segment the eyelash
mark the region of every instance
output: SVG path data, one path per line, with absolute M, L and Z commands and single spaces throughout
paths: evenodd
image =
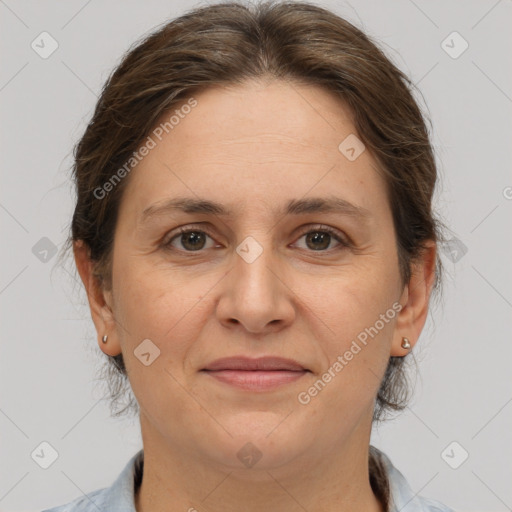
M 300 238 L 309 233 L 327 233 L 333 237 L 339 243 L 341 247 L 332 249 L 313 251 L 315 250 L 310 250 L 307 252 L 320 253 L 330 253 L 337 250 L 342 250 L 354 246 L 351 242 L 344 237 L 335 229 L 325 225 L 316 225 L 314 226 L 308 226 L 306 230 L 301 232 L 299 235 Z M 184 234 L 192 232 L 198 233 L 204 233 L 213 239 L 214 237 L 208 229 L 196 227 L 192 225 L 184 227 L 179 227 L 177 233 L 173 234 L 169 240 L 162 243 L 161 246 L 164 250 L 170 251 L 190 253 L 191 254 L 203 252 L 206 249 L 202 249 L 195 251 L 188 251 L 174 248 L 171 244 L 175 239 Z

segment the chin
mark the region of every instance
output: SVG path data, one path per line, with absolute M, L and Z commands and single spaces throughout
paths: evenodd
M 253 478 L 257 470 L 265 471 L 274 469 L 291 462 L 304 451 L 305 444 L 299 441 L 301 435 L 289 425 L 283 429 L 285 415 L 280 415 L 277 420 L 275 414 L 265 413 L 246 413 L 243 420 L 235 419 L 231 422 L 223 422 L 222 424 L 231 435 L 226 434 L 211 443 L 205 450 L 209 452 L 210 457 L 230 471 L 237 471 L 240 477 Z M 268 475 L 263 474 L 262 479 L 268 479 Z M 304 438 L 309 435 L 304 431 Z

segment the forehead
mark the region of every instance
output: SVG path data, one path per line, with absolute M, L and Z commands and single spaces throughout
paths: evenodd
M 342 135 L 338 130 L 355 132 L 352 112 L 344 100 L 326 89 L 318 86 L 277 80 L 269 81 L 248 81 L 242 84 L 221 86 L 217 85 L 203 90 L 194 96 L 198 105 L 190 112 L 188 126 L 209 137 L 204 142 L 218 142 L 228 144 L 232 141 L 241 144 L 248 143 L 257 136 L 260 144 L 274 144 L 278 141 L 283 147 L 311 144 L 318 148 L 322 147 L 329 151 L 333 150 L 331 136 L 337 139 Z M 164 114 L 159 121 L 164 122 L 170 116 Z M 179 104 L 175 110 L 181 109 Z
M 384 194 L 384 182 L 371 155 L 365 150 L 354 160 L 349 160 L 339 146 L 352 137 L 357 137 L 350 110 L 338 97 L 320 87 L 279 81 L 269 83 L 251 82 L 241 85 L 206 89 L 192 96 L 196 105 L 192 108 L 181 108 L 187 104 L 192 104 L 189 97 L 161 117 L 152 134 L 155 145 L 133 170 L 125 194 L 130 196 L 130 204 L 137 209 L 139 218 L 154 202 L 162 203 L 171 198 L 195 195 L 215 201 L 235 203 L 242 198 L 252 202 L 254 207 L 282 202 L 288 195 L 286 204 L 311 192 L 314 197 L 329 195 L 338 190 L 346 200 L 367 209 L 376 195 Z

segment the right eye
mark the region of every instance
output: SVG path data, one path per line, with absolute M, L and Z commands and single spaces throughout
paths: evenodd
M 178 229 L 178 233 L 173 236 L 167 241 L 162 244 L 162 247 L 167 250 L 179 250 L 185 252 L 197 252 L 205 248 L 206 238 L 214 239 L 205 231 L 198 229 L 182 227 Z M 184 249 L 176 248 L 174 244 L 175 242 L 179 243 Z M 213 248 L 211 246 L 206 248 Z

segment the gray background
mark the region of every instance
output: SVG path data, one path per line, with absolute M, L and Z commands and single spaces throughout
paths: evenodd
M 0 399 L 0 510 L 34 511 L 69 501 L 80 495 L 110 484 L 141 444 L 138 421 L 112 420 L 103 398 L 104 390 L 95 380 L 100 353 L 85 296 L 76 279 L 71 260 L 64 267 L 57 265 L 57 255 L 40 252 L 53 244 L 60 250 L 66 236 L 74 202 L 69 176 L 72 148 L 90 118 L 97 94 L 111 70 L 131 43 L 159 24 L 202 2 L 168 1 L 0 1 L 2 64 L 0 69 L 1 155 L 0 219 L 2 232 L 0 292 L 1 312 Z M 378 40 L 392 60 L 418 83 L 434 125 L 433 139 L 441 174 L 441 189 L 436 199 L 438 210 L 459 241 L 442 255 L 447 272 L 444 303 L 434 311 L 415 351 L 420 366 L 415 397 L 404 413 L 373 432 L 372 443 L 384 450 L 418 493 L 466 511 L 512 511 L 512 449 L 511 310 L 512 306 L 510 217 L 512 206 L 511 144 L 512 72 L 510 65 L 512 1 L 463 1 L 317 1 L 341 14 Z M 60 456 L 48 469 L 41 469 L 30 456 L 43 440 L 52 444 Z M 447 54 L 440 43 L 455 30 L 469 43 L 469 48 L 456 59 Z M 45 60 L 30 47 L 42 31 L 48 31 L 60 46 Z M 453 465 L 466 449 L 470 457 L 457 469 L 452 469 L 440 455 L 453 440 L 460 444 L 450 454 Z M 460 50 L 461 41 L 454 39 L 452 52 Z

